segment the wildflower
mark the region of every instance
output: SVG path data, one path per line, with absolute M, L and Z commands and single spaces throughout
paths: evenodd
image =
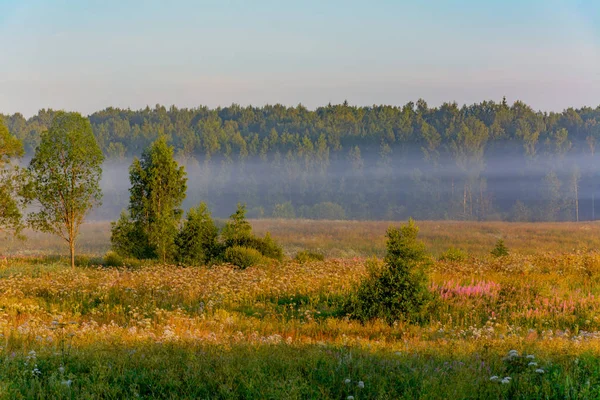
M 364 383 L 363 381 L 359 381 L 357 386 L 360 388 L 364 388 Z
M 541 374 L 545 373 L 545 371 L 543 369 L 539 368 L 535 370 L 535 372 Z
M 527 365 L 531 367 L 531 366 L 535 366 L 539 365 L 535 362 L 531 362 Z
M 350 384 L 351 383 L 351 379 L 348 378 L 344 380 L 345 384 Z
M 518 357 L 519 355 L 518 351 L 514 350 L 510 350 L 508 353 L 508 357 L 512 358 L 513 357 Z
M 64 366 L 62 366 L 58 368 L 58 370 L 62 375 L 65 371 L 65 370 Z
M 535 359 L 535 356 L 531 354 L 530 354 L 525 357 L 528 359 Z
M 351 395 L 347 397 L 347 400 L 354 400 L 354 396 Z
M 60 383 L 68 387 L 70 387 L 72 383 L 72 380 L 64 380 Z
M 37 367 L 36 365 L 32 371 L 32 375 L 35 376 L 37 376 L 41 375 L 41 372 Z
M 499 377 L 495 375 L 491 377 L 490 376 L 490 381 L 494 382 L 498 381 Z
M 506 384 L 510 383 L 511 378 L 510 377 L 507 377 L 503 378 L 501 382 L 502 384 Z

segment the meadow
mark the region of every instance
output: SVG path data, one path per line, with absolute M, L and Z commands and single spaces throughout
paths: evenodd
M 428 272 L 433 300 L 417 324 L 398 323 L 392 326 L 377 320 L 363 325 L 346 317 L 341 309 L 351 290 L 384 253 L 387 222 L 252 220 L 255 233 L 270 231 L 286 250 L 287 261 L 240 270 L 230 266 L 196 267 L 142 263 L 126 267 L 100 266 L 102 254 L 108 249 L 108 223 L 88 223 L 82 234 L 78 266 L 74 269 L 55 255 L 65 251 L 53 237 L 28 233 L 28 242 L 3 242 L 0 251 L 7 256 L 0 260 L 0 398 L 198 398 L 341 399 L 552 398 L 587 399 L 600 398 L 600 269 L 600 223 L 526 223 L 417 222 L 434 260 Z M 297 263 L 290 258 L 300 249 L 318 250 L 326 255 L 325 261 Z M 511 252 L 507 257 L 493 258 L 489 253 L 498 237 L 502 237 Z M 451 246 L 468 252 L 467 257 L 440 257 Z

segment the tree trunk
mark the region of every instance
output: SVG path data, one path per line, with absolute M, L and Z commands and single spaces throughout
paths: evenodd
M 575 199 L 576 217 L 576 221 L 579 222 L 579 208 L 578 189 L 578 185 L 576 182 L 575 187 Z
M 72 239 L 69 243 L 71 260 L 71 268 L 75 269 L 75 243 Z
M 467 211 L 466 210 L 467 204 L 466 206 L 467 200 L 467 184 L 466 181 L 464 185 L 463 196 L 463 218 L 466 218 Z

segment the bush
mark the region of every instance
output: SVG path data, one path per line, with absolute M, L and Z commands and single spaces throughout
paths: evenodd
M 264 263 L 264 258 L 261 253 L 257 250 L 249 247 L 238 246 L 228 247 L 225 251 L 224 258 L 225 261 L 234 265 L 242 269 L 246 269 L 246 268 Z
M 147 259 L 151 259 L 156 258 L 156 252 L 150 244 L 147 236 L 144 232 L 140 225 L 131 219 L 128 213 L 122 212 L 118 221 L 111 223 L 111 239 L 112 250 L 119 255 L 126 258 Z
M 369 264 L 368 276 L 362 281 L 346 305 L 346 309 L 351 317 L 364 321 L 376 318 L 381 318 L 391 325 L 397 320 L 414 321 L 420 317 L 424 306 L 429 302 L 431 294 L 428 289 L 428 280 L 424 269 L 428 260 L 424 244 L 417 240 L 418 228 L 411 218 L 407 225 L 398 228 L 389 228 L 387 232 L 387 252 L 382 266 L 373 261 Z
M 113 251 L 108 251 L 105 255 L 103 261 L 103 265 L 109 267 L 115 267 L 122 266 L 124 265 L 124 261 L 122 257 L 115 252 Z
M 260 238 L 253 235 L 251 226 L 247 221 L 245 217 L 245 206 L 238 203 L 238 207 L 235 213 L 231 215 L 230 219 L 223 229 L 222 236 L 225 249 L 237 246 L 245 247 L 255 249 L 263 256 L 281 261 L 283 258 L 283 249 L 272 238 L 268 232 L 266 234 L 264 238 Z
M 508 249 L 505 245 L 503 239 L 498 239 L 493 250 L 492 249 L 491 254 L 492 256 L 497 258 L 502 257 L 510 255 Z
M 440 255 L 438 259 L 441 261 L 456 262 L 460 262 L 465 261 L 468 257 L 468 253 L 458 248 L 450 247 L 450 248 Z
M 177 251 L 177 261 L 186 265 L 205 265 L 218 256 L 218 230 L 205 203 L 201 203 L 197 208 L 191 208 L 183 225 L 175 240 Z
M 231 215 L 229 221 L 227 221 L 222 231 L 221 235 L 226 247 L 230 247 L 242 242 L 242 241 L 252 237 L 252 228 L 250 224 L 246 219 L 246 207 L 244 204 L 238 203 L 235 213 Z
M 307 262 L 316 261 L 324 261 L 325 257 L 323 254 L 316 252 L 308 250 L 304 250 L 297 253 L 294 259 L 297 262 L 302 264 Z

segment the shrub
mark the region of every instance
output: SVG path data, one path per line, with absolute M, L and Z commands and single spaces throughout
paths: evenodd
M 182 227 L 175 240 L 177 250 L 177 254 L 176 258 L 178 262 L 188 265 L 205 265 L 218 256 L 218 230 L 205 203 L 201 203 L 198 207 L 190 209 Z
M 387 231 L 387 252 L 382 266 L 373 261 L 369 264 L 368 276 L 360 283 L 355 293 L 349 300 L 346 307 L 351 317 L 364 321 L 376 318 L 381 318 L 391 325 L 397 320 L 414 321 L 419 317 L 423 308 L 430 299 L 427 276 L 424 269 L 428 260 L 424 244 L 417 240 L 418 228 L 411 218 L 407 224 L 399 229 L 390 227 Z
M 295 261 L 303 264 L 304 263 L 314 261 L 324 261 L 325 257 L 323 254 L 316 252 L 308 250 L 304 250 L 297 253 L 294 259 Z
M 491 254 L 492 256 L 497 258 L 502 257 L 510 255 L 508 249 L 505 245 L 503 239 L 498 239 L 493 250 L 492 249 Z
M 225 250 L 226 249 L 236 246 L 251 248 L 256 250 L 263 256 L 281 261 L 283 258 L 283 249 L 272 238 L 268 232 L 266 234 L 264 238 L 260 238 L 253 235 L 251 226 L 247 221 L 245 217 L 245 206 L 238 203 L 238 207 L 235 213 L 231 215 L 230 219 L 223 228 L 222 235 Z
M 124 265 L 124 261 L 122 257 L 115 252 L 113 251 L 108 251 L 105 255 L 103 259 L 103 265 L 109 267 L 115 267 L 122 266 Z
M 111 239 L 112 250 L 119 255 L 126 258 L 149 259 L 156 258 L 156 254 L 149 242 L 147 234 L 145 234 L 140 224 L 132 220 L 127 212 L 122 212 L 119 219 L 115 222 L 111 223 Z
M 226 248 L 224 256 L 225 261 L 234 265 L 242 269 L 245 269 L 249 267 L 262 264 L 264 262 L 264 258 L 261 253 L 257 250 L 249 247 L 237 246 Z
M 252 228 L 250 224 L 246 219 L 246 207 L 244 204 L 238 203 L 235 213 L 231 215 L 229 221 L 226 222 L 221 235 L 226 247 L 231 247 L 244 241 L 252 237 Z
M 449 247 L 445 252 L 440 255 L 438 259 L 441 261 L 458 262 L 465 261 L 468 257 L 468 253 L 458 248 L 453 247 Z

